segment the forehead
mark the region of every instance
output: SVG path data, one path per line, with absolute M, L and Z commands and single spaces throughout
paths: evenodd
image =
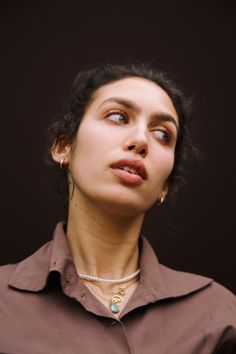
M 159 86 L 155 83 L 147 79 L 135 77 L 127 77 L 102 86 L 96 91 L 93 97 L 92 103 L 99 105 L 104 101 L 110 98 L 115 97 L 119 97 L 132 100 L 141 106 L 141 108 L 146 108 L 151 109 L 155 111 L 160 111 L 171 114 L 177 119 L 178 119 L 177 113 L 171 99 L 165 91 Z

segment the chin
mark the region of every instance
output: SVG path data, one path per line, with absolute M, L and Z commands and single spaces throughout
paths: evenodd
M 147 204 L 142 201 L 138 200 L 123 198 L 117 198 L 113 197 L 112 199 L 110 198 L 102 201 L 102 207 L 106 209 L 108 213 L 117 214 L 117 215 L 126 217 L 127 216 L 137 216 L 145 213 L 152 205 L 151 203 L 147 205 Z
M 122 186 L 122 189 L 119 185 L 118 189 L 117 186 L 111 188 L 107 186 L 96 186 L 96 189 L 92 190 L 91 189 L 86 191 L 88 193 L 83 193 L 84 197 L 98 207 L 104 210 L 109 214 L 124 216 L 134 216 L 138 215 L 143 214 L 155 203 L 156 199 L 154 199 L 149 196 L 145 197 L 141 195 L 135 190 L 130 190 Z

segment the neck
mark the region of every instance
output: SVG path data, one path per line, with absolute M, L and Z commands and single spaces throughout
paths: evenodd
M 85 205 L 81 206 L 71 204 L 69 208 L 67 232 L 67 236 L 75 264 L 78 272 L 110 279 L 115 279 L 124 277 L 130 275 L 138 269 L 138 259 L 139 255 L 138 244 L 138 240 L 143 220 L 144 215 L 124 217 L 111 214 L 94 205 Z

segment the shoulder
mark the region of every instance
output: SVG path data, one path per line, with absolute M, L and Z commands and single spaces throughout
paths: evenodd
M 172 314 L 177 317 L 179 316 L 186 321 L 191 318 L 195 326 L 200 326 L 204 338 L 207 343 L 216 349 L 213 353 L 226 354 L 236 353 L 236 297 L 231 291 L 212 279 L 199 275 L 174 270 L 160 264 L 161 274 L 171 295 L 170 300 L 172 304 Z

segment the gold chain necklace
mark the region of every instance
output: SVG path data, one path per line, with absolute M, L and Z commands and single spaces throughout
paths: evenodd
M 109 300 L 109 307 L 112 312 L 112 313 L 116 314 L 120 312 L 120 306 L 123 304 L 124 300 L 124 296 L 126 295 L 125 290 L 134 283 L 138 280 L 137 277 L 131 283 L 125 286 L 121 287 L 116 291 L 112 292 L 112 295 Z M 88 288 L 98 296 L 107 302 L 107 298 L 106 298 L 98 293 L 94 289 L 87 285 Z M 99 285 L 97 284 L 98 287 L 104 291 L 105 289 Z

